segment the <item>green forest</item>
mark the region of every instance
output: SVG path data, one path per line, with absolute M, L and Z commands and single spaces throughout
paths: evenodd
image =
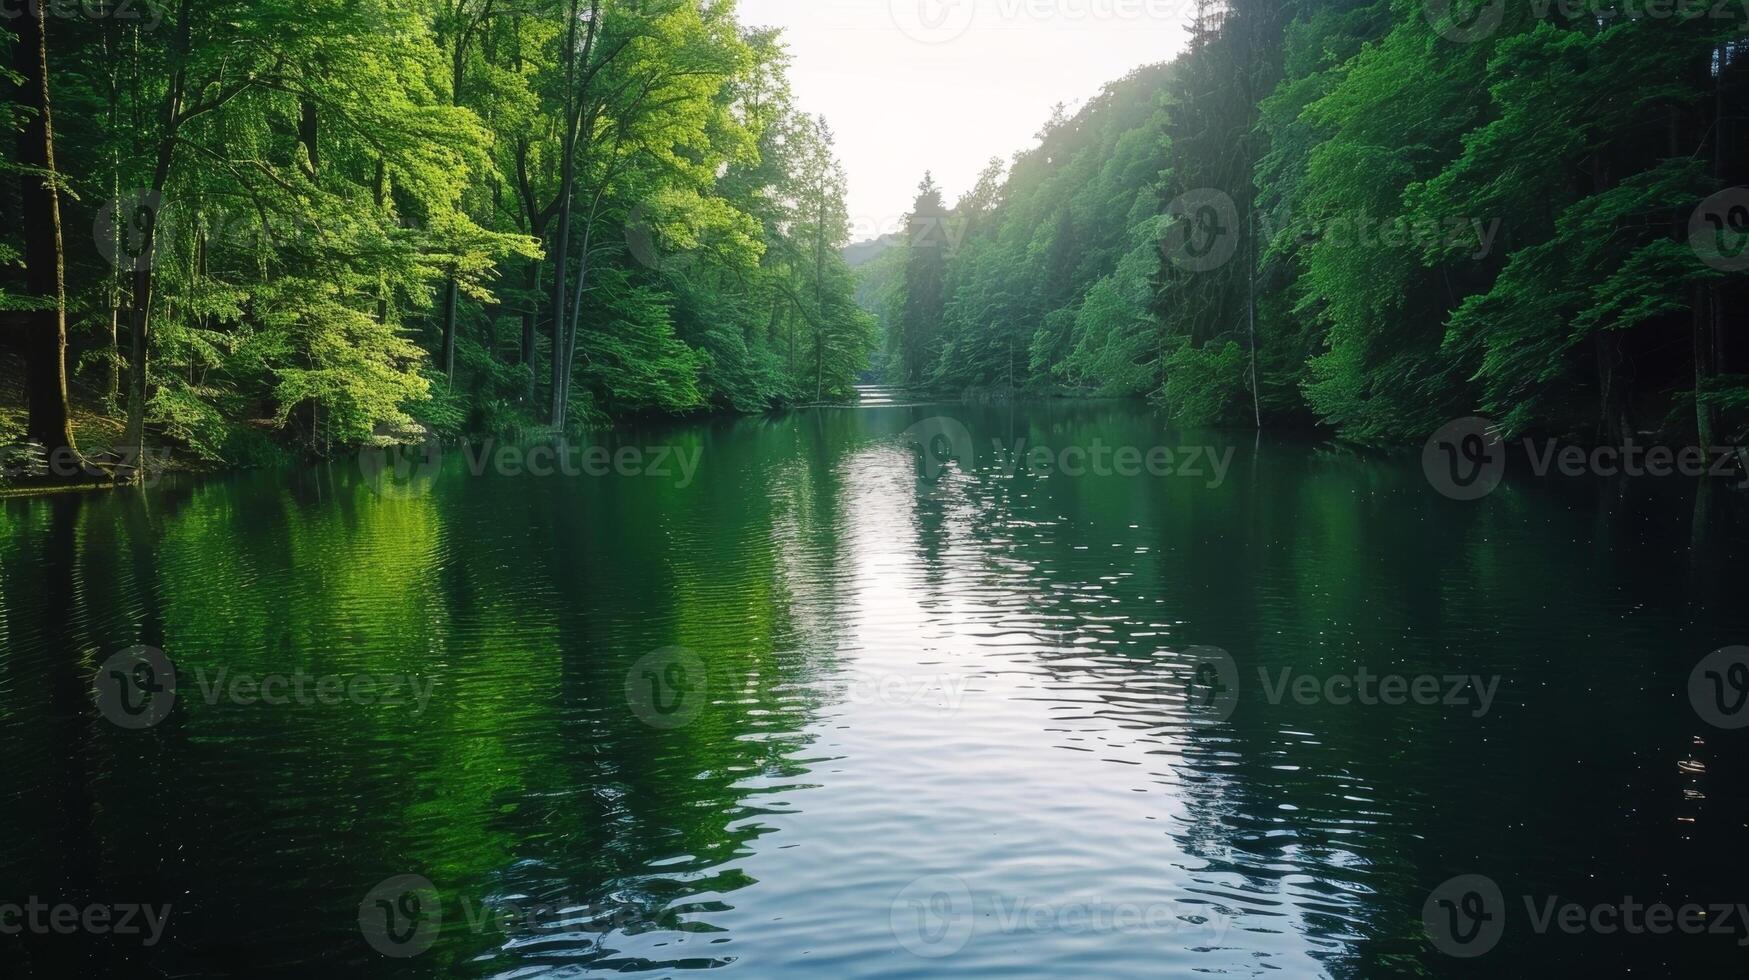
M 73 18 L 10 0 L 7 122 L 17 142 L 7 166 L 0 304 L 30 410 L 18 426 L 37 454 L 173 443 L 200 460 L 235 465 L 338 451 L 370 440 L 572 429 L 626 414 L 759 409 L 846 398 L 876 339 L 839 252 L 849 235 L 843 179 L 827 123 L 794 108 L 781 36 L 741 24 L 730 2 L 581 0 L 97 0 Z M 94 395 L 84 447 L 69 422 L 67 382 Z
M 1413 0 L 1230 0 L 1198 3 L 1187 52 L 1115 82 L 1071 115 L 1059 106 L 1034 147 L 992 167 L 950 208 L 933 178 L 921 185 L 908 232 L 863 267 L 862 299 L 881 316 L 890 373 L 908 384 L 992 398 L 1066 392 L 1148 398 L 1181 424 L 1317 428 L 1357 444 L 1418 444 L 1445 421 L 1479 411 L 1511 434 L 1534 432 L 1610 444 L 1642 436 L 1717 446 L 1749 436 L 1749 353 L 1729 341 L 1743 328 L 1749 223 L 1748 183 L 1743 10 L 1702 3 L 1651 17 L 1619 4 L 1487 4 L 1474 22 Z
M 90 0 L 72 17 L 52 4 L 7 0 L 4 120 L 14 139 L 0 199 L 0 396 L 0 439 L 14 463 L 76 454 L 125 467 L 130 450 L 161 443 L 204 465 L 248 465 L 345 451 L 369 443 L 501 433 L 563 433 L 633 415 L 744 412 L 853 400 L 858 378 L 981 399 L 1093 395 L 1147 398 L 1178 424 L 1318 429 L 1359 444 L 1415 444 L 1449 418 L 1481 412 L 1510 433 L 1537 431 L 1598 442 L 1644 437 L 1717 445 L 1749 437 L 1749 356 L 1728 341 L 1743 319 L 1749 204 L 1740 13 L 1705 3 L 1653 14 L 1616 4 L 1428 5 L 1412 0 L 1197 0 L 1184 52 L 1112 83 L 1073 112 L 1059 105 L 1030 149 L 992 163 L 956 200 L 925 176 L 903 234 L 845 258 L 851 223 L 830 126 L 795 108 L 782 32 L 743 24 L 733 3 L 704 0 Z

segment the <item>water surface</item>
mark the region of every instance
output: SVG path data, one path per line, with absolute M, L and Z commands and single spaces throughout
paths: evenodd
M 1708 650 L 1749 641 L 1743 494 L 1686 480 L 1514 480 L 1473 504 L 1433 493 L 1415 459 L 1375 458 L 1283 438 L 1172 432 L 1136 405 L 1082 403 L 990 407 L 901 404 L 618 431 L 607 445 L 698 460 L 690 479 L 644 453 L 634 475 L 477 475 L 454 453 L 431 478 L 394 481 L 356 464 L 165 483 L 145 493 L 4 502 L 0 511 L 0 900 L 170 904 L 163 938 L 0 936 L 0 955 L 19 974 L 49 976 L 56 960 L 144 975 L 552 976 L 716 968 L 754 977 L 1340 976 L 1741 969 L 1737 938 L 1533 933 L 1522 900 L 1749 902 L 1741 857 L 1749 827 L 1745 740 L 1702 723 L 1686 696 L 1689 672 Z M 1431 891 L 1460 873 L 1489 876 L 1515 907 L 1499 947 L 1473 960 L 1451 959 L 1430 944 L 1421 913 Z M 1270 703 L 1275 678 L 1353 676 L 1473 676 L 1494 685 L 1489 704 Z M 179 678 L 176 705 L 163 723 L 135 732 L 112 725 L 92 706 L 92 679 L 109 656 L 138 643 L 164 650 Z M 1021 440 L 1030 449 L 1212 446 L 1225 475 L 1040 474 L 1006 465 Z M 360 934 L 376 886 L 407 874 L 424 877 L 429 939 L 385 957 Z M 424 697 L 365 695 L 268 705 L 227 694 L 236 677 L 410 679 Z M 976 458 L 922 474 L 903 432 L 945 415 L 964 427 Z M 1212 648 L 1229 655 L 1239 683 L 1229 702 L 1197 700 Z

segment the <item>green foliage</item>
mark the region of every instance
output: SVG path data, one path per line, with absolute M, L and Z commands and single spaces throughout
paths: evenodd
M 1157 385 L 1158 345 L 1148 328 L 1142 284 L 1154 274 L 1158 175 L 1165 119 L 1154 102 L 1168 70 L 1159 66 L 1142 69 L 1111 85 L 1071 117 L 1060 105 L 1032 148 L 1015 156 L 1008 167 L 995 160 L 951 210 L 942 206 L 939 188 L 927 179 L 914 208 L 903 248 L 885 254 L 863 272 L 865 305 L 882 313 L 889 331 L 889 363 L 900 365 L 904 381 L 950 389 L 1045 392 L 1064 386 L 1122 394 L 1143 394 Z M 894 275 L 893 252 L 899 252 L 903 275 Z
M 741 25 L 731 4 L 694 0 L 539 0 L 514 6 L 486 0 L 221 0 L 164 6 L 156 31 L 125 20 L 54 22 L 51 43 L 72 308 L 71 360 L 88 375 L 126 362 L 132 322 L 143 320 L 147 385 L 139 413 L 151 433 L 216 462 L 264 461 L 261 433 L 302 452 L 329 452 L 418 425 L 447 438 L 549 424 L 554 357 L 565 362 L 567 420 L 592 424 L 622 413 L 758 410 L 799 400 L 845 399 L 873 344 L 870 318 L 853 304 L 854 283 L 838 254 L 848 235 L 844 182 L 825 123 L 794 110 L 780 36 Z M 557 268 L 560 201 L 572 202 L 564 268 Z M 0 240 L 0 264 L 17 264 L 15 242 Z M 562 309 L 552 306 L 555 275 L 568 284 Z M 145 253 L 150 274 L 136 282 L 133 256 Z M 113 351 L 107 329 L 112 313 L 122 326 Z M 0 307 L 17 298 L 0 286 Z
M 906 377 L 948 387 L 1148 395 L 1186 423 L 1323 424 L 1360 443 L 1418 443 L 1451 417 L 1486 412 L 1511 433 L 1539 430 L 1615 441 L 1635 432 L 1706 443 L 1749 435 L 1739 333 L 1749 285 L 1730 260 L 1749 230 L 1739 213 L 1713 241 L 1689 240 L 1699 203 L 1722 188 L 1749 183 L 1744 125 L 1749 42 L 1733 17 L 1564 16 L 1559 9 L 1508 5 L 1494 32 L 1460 42 L 1411 0 L 1228 0 L 1198 5 L 1185 52 L 1112 85 L 1072 118 L 1059 107 L 1034 148 L 1017 156 L 1005 180 L 969 196 L 949 214 L 964 232 L 936 277 L 911 240 L 902 263 L 883 256 L 868 265 L 859 299 L 882 316 Z M 1207 232 L 1230 248 L 1229 260 L 1178 262 L 1158 245 Z M 1169 206 L 1185 199 L 1232 203 L 1214 222 Z M 914 220 L 929 224 L 936 199 L 920 197 Z

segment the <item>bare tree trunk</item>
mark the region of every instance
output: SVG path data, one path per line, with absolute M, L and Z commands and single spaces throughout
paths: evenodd
M 376 163 L 374 182 L 374 199 L 377 209 L 381 212 L 385 209 L 388 198 L 388 181 L 385 159 L 379 157 Z M 388 313 L 388 296 L 386 288 L 379 292 L 376 317 L 379 324 L 386 324 Z
M 1716 407 L 1705 402 L 1703 396 L 1715 369 L 1712 359 L 1714 348 L 1712 333 L 1716 322 L 1715 310 L 1719 291 L 1716 283 L 1704 283 L 1694 285 L 1691 306 L 1695 404 L 1698 446 L 1704 451 L 1710 453 L 1717 424 Z
M 1257 429 L 1261 429 L 1260 397 L 1259 393 L 1260 379 L 1258 364 L 1256 325 L 1256 268 L 1257 262 L 1255 232 L 1255 201 L 1248 212 L 1247 249 L 1247 309 L 1250 350 L 1250 368 L 1255 424 Z
M 319 183 L 320 165 L 319 140 L 319 118 L 317 104 L 305 98 L 300 105 L 299 140 L 305 147 L 309 165 L 308 176 L 313 184 Z M 309 402 L 308 413 L 309 445 L 312 455 L 324 455 L 322 404 L 318 398 L 312 397 Z M 317 366 L 313 352 L 306 351 L 304 357 L 309 367 L 313 370 Z
M 159 138 L 149 198 L 133 218 L 139 222 L 142 250 L 135 263 L 132 292 L 131 341 L 129 361 L 129 391 L 125 443 L 139 461 L 144 459 L 144 420 L 147 380 L 147 350 L 150 333 L 150 312 L 154 283 L 153 272 L 161 195 L 168 181 L 174 157 L 177 130 L 180 126 L 186 85 L 186 60 L 191 38 L 191 17 L 188 1 L 178 6 L 176 33 L 171 46 L 174 66 L 161 111 Z
M 52 461 L 61 462 L 67 452 L 76 452 L 67 397 L 64 263 L 50 105 L 44 4 L 32 2 L 16 21 L 18 38 L 13 46 L 14 70 L 22 80 L 16 96 L 28 117 L 17 141 L 19 163 L 25 168 L 20 187 L 26 272 L 26 293 L 47 308 L 27 312 L 23 349 L 26 362 L 28 407 L 27 438 L 44 445 Z
M 572 309 L 561 348 L 563 352 L 562 371 L 562 386 L 558 400 L 558 414 L 556 427 L 562 430 L 568 417 L 568 399 L 572 383 L 579 330 L 582 302 L 590 271 L 590 252 L 594 224 L 601 197 L 598 192 L 584 228 L 581 252 L 579 258 L 576 288 L 573 292 Z
M 1692 304 L 1696 418 L 1698 442 L 1703 451 L 1710 451 L 1719 420 L 1716 406 L 1703 402 L 1703 393 L 1719 368 L 1718 358 L 1722 291 L 1718 282 L 1696 284 Z M 1721 179 L 1724 175 L 1723 145 L 1727 137 L 1725 113 L 1723 79 L 1729 52 L 1722 45 L 1715 49 L 1719 68 L 1714 74 L 1714 85 L 1711 136 L 1713 143 L 1713 172 Z
M 1630 428 L 1625 405 L 1625 399 L 1619 376 L 1619 368 L 1622 357 L 1618 339 L 1606 328 L 1593 333 L 1596 339 L 1599 391 L 1599 439 L 1607 445 L 1622 446 Z
M 300 106 L 299 140 L 305 146 L 309 161 L 310 175 L 313 181 L 320 170 L 318 142 L 319 128 L 319 118 L 316 103 L 305 99 Z
M 456 328 L 459 289 L 456 277 L 452 274 L 447 280 L 445 287 L 441 356 L 443 374 L 453 385 L 455 372 Z
M 444 311 L 441 336 L 441 357 L 443 373 L 450 384 L 454 383 L 455 354 L 457 322 L 457 303 L 458 283 L 456 274 L 453 268 L 446 280 L 444 288 Z M 459 31 L 452 53 L 452 105 L 459 107 L 461 103 L 461 93 L 464 79 L 469 31 Z
M 571 0 L 569 25 L 566 42 L 566 124 L 561 158 L 558 225 L 555 236 L 554 279 L 551 304 L 553 321 L 553 350 L 550 377 L 552 382 L 550 421 L 555 429 L 563 429 L 568 392 L 567 337 L 565 309 L 567 264 L 573 212 L 573 193 L 575 180 L 578 132 L 581 122 L 581 94 L 575 91 L 579 62 L 586 69 L 591 55 L 600 17 L 600 0 L 590 0 L 590 14 L 584 47 L 579 58 L 576 45 L 576 32 L 580 9 L 578 0 Z
M 541 264 L 539 259 L 531 260 L 526 273 L 525 286 L 529 295 L 528 304 L 522 312 L 521 328 L 520 363 L 532 370 L 534 366 L 535 355 L 537 310 L 538 301 L 534 298 L 540 290 Z
M 112 166 L 109 211 L 110 224 L 113 229 L 110 254 L 116 257 L 110 287 L 110 310 L 106 408 L 112 413 L 120 402 L 120 367 L 119 330 L 122 311 L 123 277 L 120 264 L 122 228 L 121 219 L 120 148 L 112 150 Z M 119 50 L 107 48 L 110 35 L 106 30 L 106 55 L 110 65 L 108 97 L 109 106 L 108 119 L 111 134 L 119 131 Z

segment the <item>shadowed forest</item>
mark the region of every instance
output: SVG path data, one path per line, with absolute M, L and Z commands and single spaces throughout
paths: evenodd
M 882 317 L 890 372 L 908 383 L 984 394 L 1071 392 L 1150 397 L 1182 424 L 1319 426 L 1360 444 L 1418 444 L 1445 420 L 1475 412 L 1495 417 L 1510 435 L 1534 431 L 1611 445 L 1642 434 L 1711 446 L 1749 435 L 1749 354 L 1729 340 L 1743 331 L 1749 216 L 1749 159 L 1744 143 L 1746 33 L 1740 12 L 1693 7 L 1694 16 L 1635 16 L 1633 7 L 1598 2 L 1569 17 L 1561 5 L 1487 4 L 1472 24 L 1434 14 L 1439 5 L 1389 0 L 1234 0 L 1199 4 L 1186 53 L 1113 83 L 1072 116 L 1060 107 L 1032 148 L 991 169 L 950 207 L 932 179 L 921 187 L 907 239 L 867 261 L 861 295 Z

